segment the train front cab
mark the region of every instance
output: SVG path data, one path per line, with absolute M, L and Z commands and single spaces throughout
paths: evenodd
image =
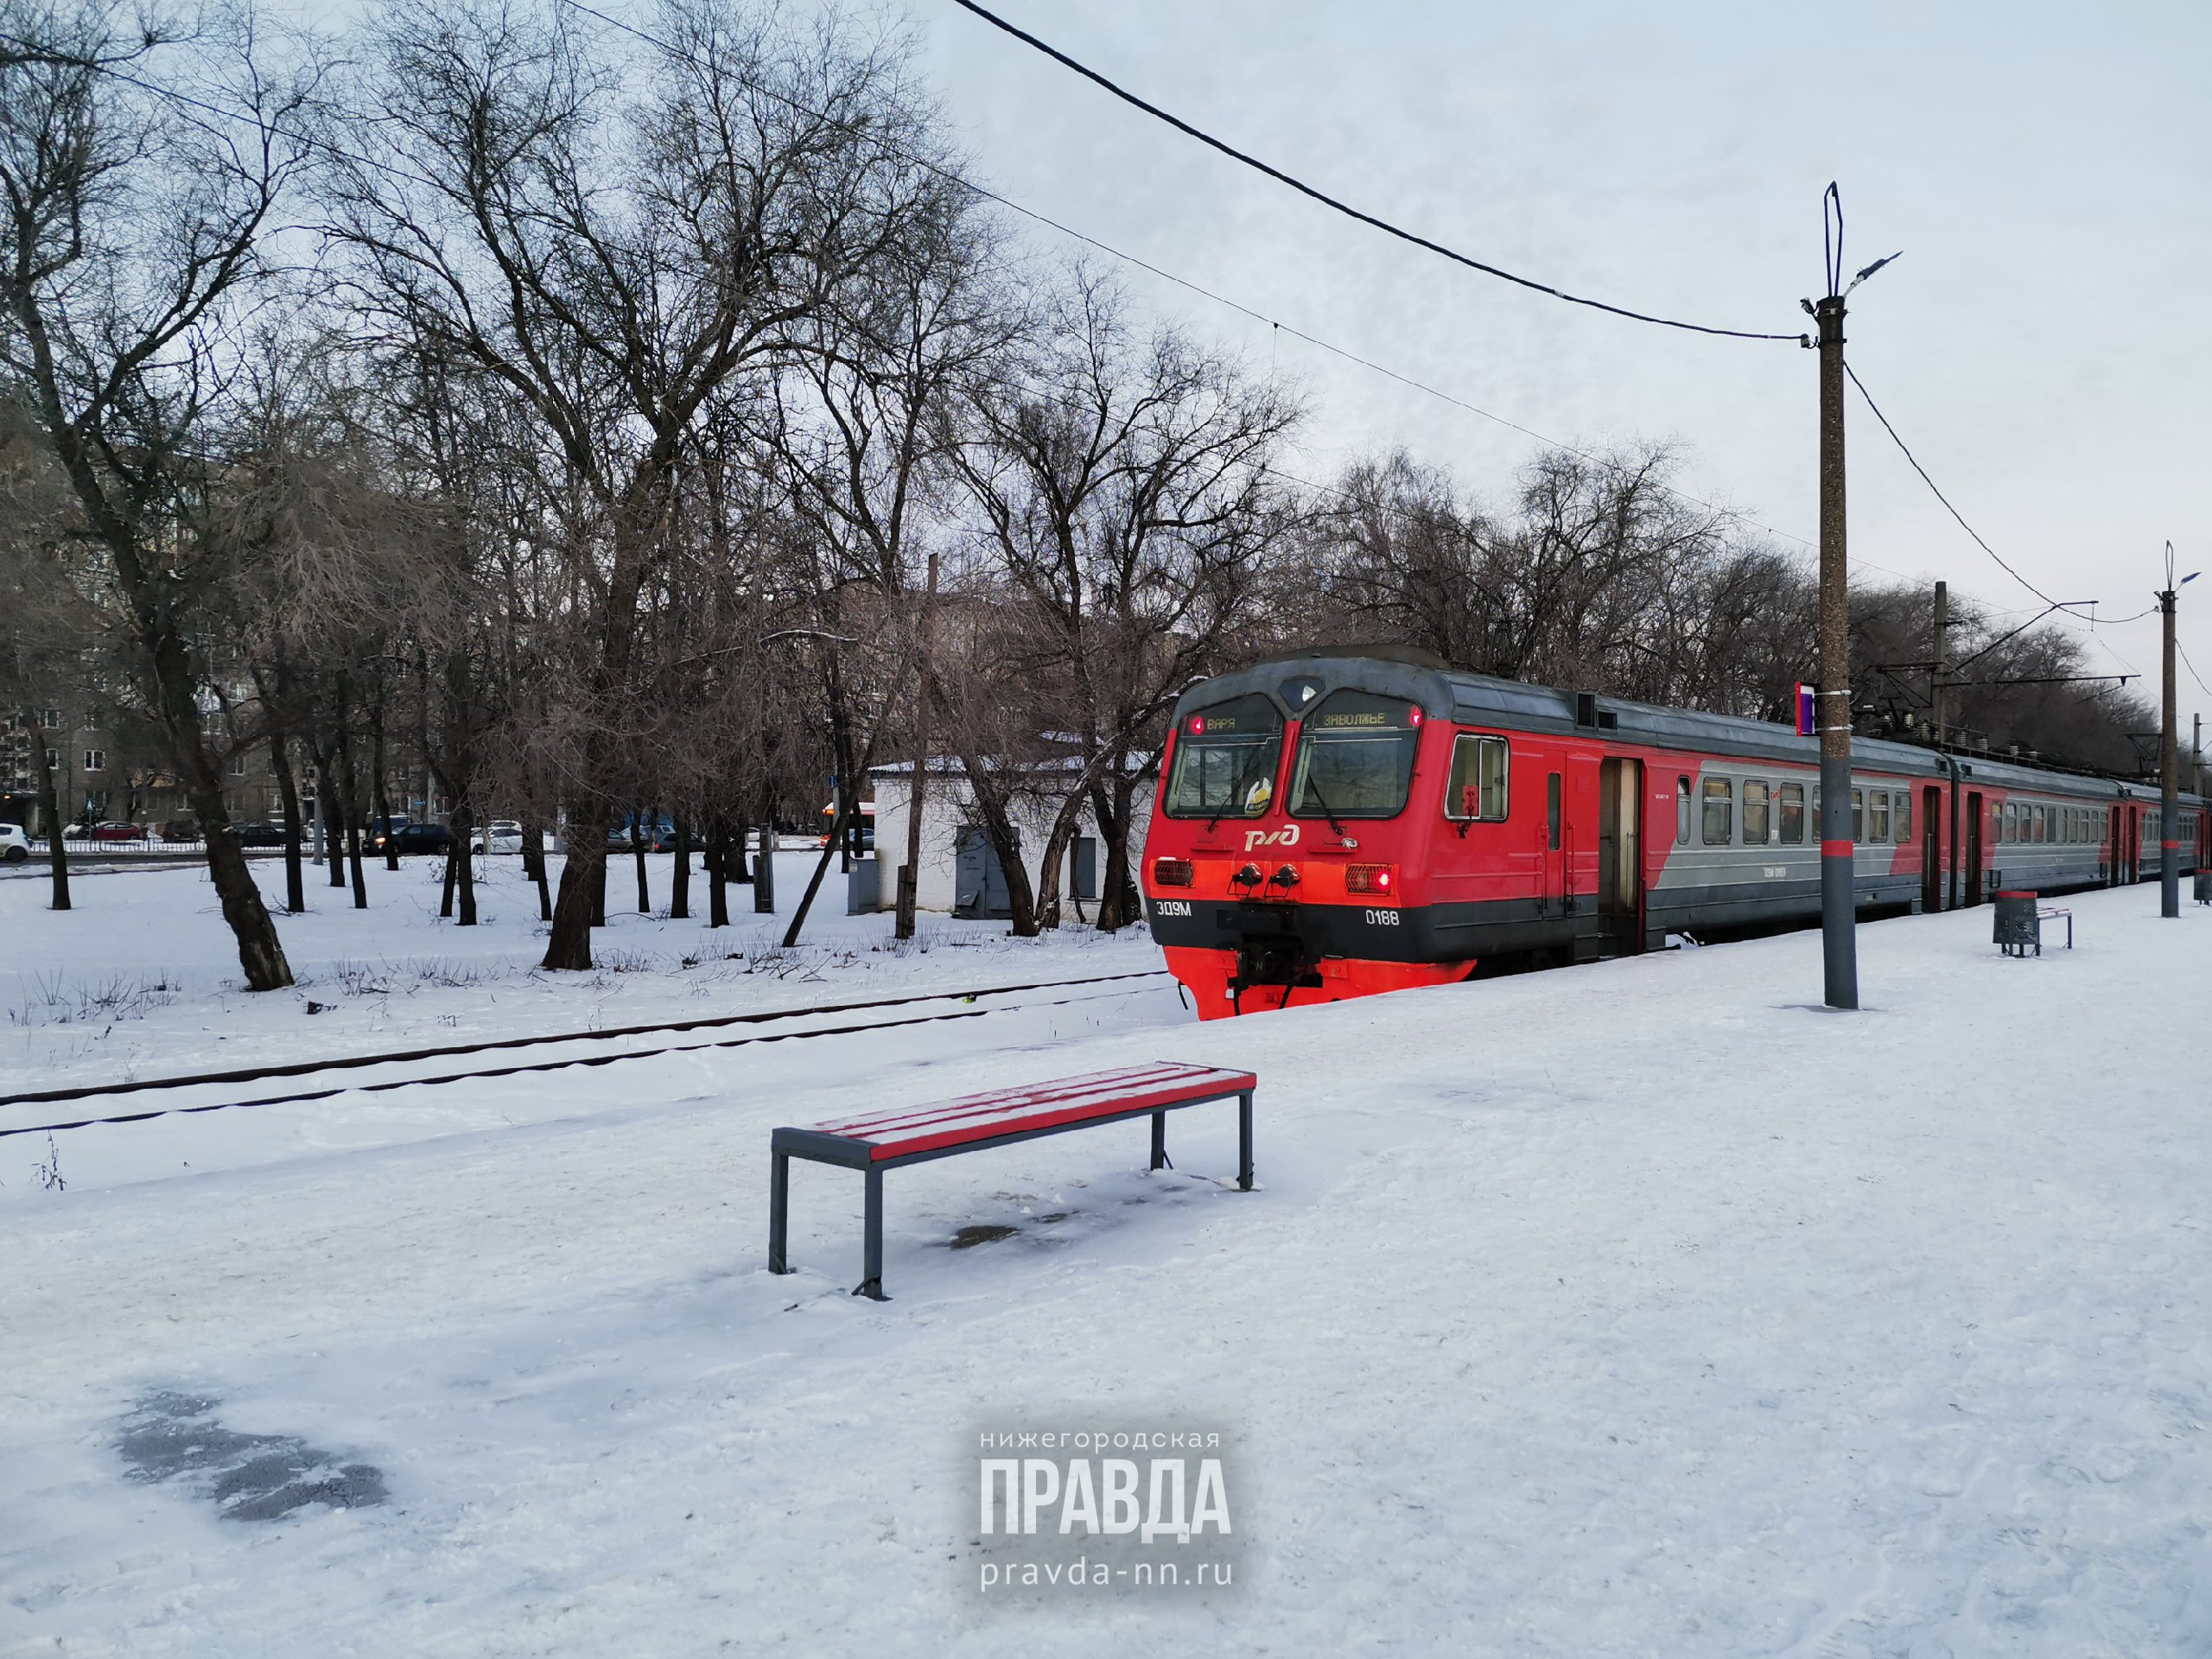
M 1422 908 L 1432 825 L 1414 801 L 1432 791 L 1436 770 L 1427 700 L 1292 674 L 1277 687 L 1224 686 L 1223 696 L 1179 715 L 1163 764 L 1163 780 L 1147 841 L 1141 876 L 1156 939 L 1204 1018 L 1320 1002 L 1464 978 L 1472 962 L 1436 950 Z

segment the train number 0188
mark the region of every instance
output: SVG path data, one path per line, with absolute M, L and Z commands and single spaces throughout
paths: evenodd
M 1395 910 L 1368 908 L 1364 912 L 1365 921 L 1370 925 L 1387 926 L 1397 926 L 1400 921 L 1399 912 Z

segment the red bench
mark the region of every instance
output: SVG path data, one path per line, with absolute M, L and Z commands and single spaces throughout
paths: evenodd
M 794 1157 L 860 1169 L 864 1173 L 864 1274 L 854 1294 L 885 1301 L 881 1281 L 882 1172 L 893 1167 L 1147 1115 L 1152 1116 L 1151 1169 L 1166 1167 L 1165 1125 L 1167 1110 L 1236 1096 L 1240 1103 L 1239 1190 L 1251 1190 L 1255 1074 L 1173 1062 L 1161 1062 L 982 1094 L 809 1128 L 779 1128 L 772 1132 L 769 1267 L 773 1274 L 791 1272 L 786 1259 L 789 1162 Z

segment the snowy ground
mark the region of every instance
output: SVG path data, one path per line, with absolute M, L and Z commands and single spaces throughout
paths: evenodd
M 1820 945 L 1809 933 L 1197 1027 L 1156 981 L 1097 1000 L 849 1038 L 702 1052 L 592 1070 L 110 1127 L 0 1146 L 0 1652 L 184 1654 L 1417 1652 L 1459 1655 L 2183 1656 L 2212 1650 L 2212 1349 L 2202 1014 L 2212 970 L 2212 913 L 2161 923 L 2151 887 L 2075 898 L 2078 949 L 2021 963 L 1996 955 L 1986 911 L 1861 929 L 1865 1014 L 1815 1012 Z M 1236 1446 L 1243 1567 L 1231 1593 L 996 1605 L 976 1592 L 974 1491 L 957 1478 L 978 1426 L 1218 1427 Z M 1145 1175 L 1141 1129 L 1098 1129 L 893 1173 L 882 1306 L 856 1300 L 858 1180 L 804 1165 L 794 1177 L 793 1278 L 764 1272 L 767 1130 L 776 1124 L 1154 1058 L 1240 1064 L 1260 1072 L 1259 1193 L 1235 1193 L 1230 1111 L 1179 1114 L 1173 1174 Z M 912 974 L 1009 983 L 1144 965 L 1148 946 L 1090 938 L 873 960 L 861 945 L 800 1003 Z M 130 1023 L 133 1064 L 245 1045 L 385 1046 L 191 992 Z M 183 1465 L 320 1469 L 334 1498 L 268 1521 L 238 1518 Z M 579 992 L 521 978 L 457 1018 L 564 1030 Z M 149 897 L 146 930 L 178 973 L 221 975 L 219 941 L 184 940 Z M 315 923 L 286 925 L 296 962 L 334 959 L 343 934 Z M 93 1075 L 118 1049 L 50 1053 L 17 1033 L 38 1067 Z M 1011 1230 L 972 1249 L 946 1246 L 975 1226 Z M 733 976 L 702 1006 L 767 988 Z M 26 1166 L 52 1158 L 69 1184 L 53 1191 Z
M 798 1007 L 907 993 L 1158 968 L 1159 952 L 1134 934 L 1116 939 L 1076 927 L 1051 944 L 1008 938 L 1004 925 L 925 916 L 913 942 L 895 942 L 889 914 L 844 915 L 844 882 L 833 862 L 795 950 L 779 943 L 818 855 L 797 845 L 778 855 L 779 916 L 756 915 L 750 887 L 730 887 L 731 926 L 709 929 L 704 876 L 693 876 L 691 921 L 666 921 L 671 857 L 649 857 L 652 917 L 637 913 L 632 863 L 621 857 L 610 875 L 608 928 L 594 932 L 594 974 L 541 974 L 545 935 L 534 889 L 513 856 L 480 861 L 480 925 L 467 929 L 438 918 L 442 861 L 408 858 L 397 874 L 371 863 L 365 912 L 311 868 L 306 915 L 284 915 L 282 862 L 259 859 L 253 867 L 298 982 L 293 992 L 249 995 L 205 868 L 120 870 L 74 881 L 70 912 L 47 910 L 48 883 L 16 874 L 0 882 L 0 1092 L 461 1042 L 474 1038 L 593 1030 L 758 1008 Z

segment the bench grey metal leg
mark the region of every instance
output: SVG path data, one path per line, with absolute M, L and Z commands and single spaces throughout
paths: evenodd
M 864 1172 L 864 1281 L 852 1293 L 880 1301 L 888 1300 L 882 1289 L 882 1170 L 871 1166 Z
M 1165 1147 L 1166 1114 L 1165 1110 L 1154 1112 L 1152 1116 L 1150 1169 L 1155 1172 L 1169 1166 Z
M 769 1269 L 772 1274 L 782 1274 L 791 1272 L 786 1257 L 789 1173 L 790 1154 L 779 1152 L 772 1154 L 770 1205 Z
M 1249 1090 L 1239 1095 L 1239 1128 L 1240 1148 L 1238 1184 L 1240 1190 L 1250 1192 L 1253 1183 L 1253 1115 L 1254 1096 Z

